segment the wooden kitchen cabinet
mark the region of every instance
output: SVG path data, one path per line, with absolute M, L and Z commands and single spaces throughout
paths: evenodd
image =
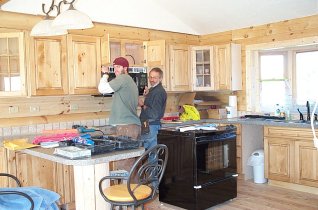
M 101 51 L 100 47 L 101 43 L 101 38 L 99 37 L 76 35 L 69 34 L 67 37 L 67 55 L 68 61 L 69 83 L 69 94 L 94 94 L 98 93 L 97 87 L 99 82 L 101 73 Z
M 75 201 L 74 182 L 73 171 L 73 167 L 71 166 L 64 165 L 40 158 L 29 155 L 18 151 L 14 151 L 8 150 L 2 147 L 0 150 L 0 152 L 7 161 L 7 167 L 0 168 L 3 172 L 11 174 L 16 176 L 20 181 L 23 186 L 36 186 L 40 187 L 57 192 L 61 197 L 60 204 L 68 204 L 72 205 Z M 12 181 L 8 184 L 7 180 L 2 180 L 0 187 L 16 187 L 16 183 Z
M 26 80 L 25 50 L 24 37 L 24 32 L 13 32 L 11 33 L 0 33 L 0 96 L 23 96 L 27 95 Z
M 65 95 L 69 93 L 68 81 L 67 60 L 67 47 L 66 36 L 57 36 L 53 37 L 35 37 L 31 38 L 30 47 L 31 68 L 30 69 L 31 91 L 31 95 Z
M 101 53 L 101 37 L 96 37 L 70 34 L 66 36 L 46 37 L 37 37 L 31 38 L 31 46 L 30 50 L 31 66 L 30 76 L 31 82 L 31 95 L 56 95 L 79 94 L 94 94 L 98 93 L 97 87 L 100 79 Z
M 300 141 L 295 141 L 295 183 L 305 185 L 316 187 L 318 187 L 318 152 L 317 148 L 315 148 L 312 141 L 308 141 L 298 140 Z
M 265 162 L 265 168 L 268 170 L 265 170 L 265 175 L 268 179 L 272 179 L 280 181 L 293 182 L 294 178 L 294 141 L 291 139 L 285 139 L 270 137 L 264 137 L 264 150 L 266 159 Z
M 165 40 L 158 40 L 156 41 L 150 41 L 144 42 L 144 50 L 145 64 L 150 72 L 150 70 L 155 67 L 158 67 L 162 69 L 164 74 L 164 77 L 162 81 L 163 87 L 168 91 L 191 91 L 191 84 L 192 82 L 190 68 L 190 51 L 188 46 L 184 45 L 166 45 Z
M 312 133 L 311 129 L 305 128 L 298 128 L 276 127 L 264 126 L 264 141 L 265 163 L 265 175 L 268 179 L 273 180 L 280 181 L 313 187 L 318 187 L 318 151 L 314 146 L 312 139 Z
M 129 61 L 129 65 L 132 66 L 144 66 L 144 53 L 143 42 L 139 41 L 129 40 L 120 40 L 112 39 L 114 40 L 110 40 L 109 46 L 110 50 L 110 60 L 109 62 L 111 65 L 115 58 L 120 57 L 124 57 Z
M 165 40 L 157 40 L 155 41 L 149 41 L 143 42 L 144 50 L 144 64 L 148 69 L 148 73 L 153 67 L 158 67 L 162 69 L 164 75 L 163 76 L 162 84 L 165 89 L 169 91 L 169 82 L 170 84 L 169 72 L 167 66 L 169 66 L 169 63 L 166 64 L 166 59 L 169 59 L 168 54 L 167 52 L 166 54 L 166 44 Z
M 212 46 L 202 46 L 198 47 L 192 47 L 191 50 L 191 57 L 192 71 L 193 79 L 192 77 L 193 85 L 193 90 L 196 91 L 205 91 L 214 90 L 214 78 L 215 78 L 214 74 L 213 55 L 214 55 Z
M 190 58 L 189 59 L 190 54 L 189 47 L 184 45 L 170 45 L 169 48 L 169 54 L 170 60 L 169 65 L 170 91 L 191 91 L 191 84 L 192 84 L 190 68 L 189 62 Z
M 231 90 L 233 91 L 242 89 L 242 77 L 241 54 L 241 47 L 239 44 L 229 43 L 231 44 L 219 45 L 215 45 L 214 48 L 214 63 L 215 73 L 214 71 L 215 79 L 215 90 Z

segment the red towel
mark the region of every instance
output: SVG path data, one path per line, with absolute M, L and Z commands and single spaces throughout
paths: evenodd
M 33 139 L 32 143 L 34 144 L 38 144 L 42 142 L 57 142 L 67 140 L 71 140 L 76 137 L 79 137 L 79 134 L 77 133 L 62 133 L 58 134 L 50 135 L 41 136 L 37 136 Z

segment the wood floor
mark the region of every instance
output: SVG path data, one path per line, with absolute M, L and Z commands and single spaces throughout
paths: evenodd
M 238 194 L 237 198 L 219 205 L 209 208 L 209 210 L 236 210 L 240 209 L 249 210 L 318 210 L 318 195 L 296 191 L 267 185 L 268 184 L 255 184 L 251 181 L 245 181 L 238 179 Z M 182 208 L 177 207 L 169 205 L 164 203 L 160 203 L 157 199 L 150 204 L 146 206 L 146 210 L 155 210 L 159 209 L 166 210 L 181 210 Z

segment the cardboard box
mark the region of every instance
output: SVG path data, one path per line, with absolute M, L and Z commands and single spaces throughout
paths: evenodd
M 227 114 L 226 109 L 209 109 L 207 110 L 208 116 L 208 118 L 213 119 L 223 119 L 227 118 Z

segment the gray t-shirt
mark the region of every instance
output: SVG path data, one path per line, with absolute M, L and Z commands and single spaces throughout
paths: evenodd
M 138 98 L 138 89 L 134 81 L 129 75 L 125 74 L 121 74 L 109 82 L 110 87 L 115 91 L 113 97 L 111 114 L 108 122 L 112 125 L 125 124 L 135 124 L 140 125 L 140 121 L 137 114 Z

